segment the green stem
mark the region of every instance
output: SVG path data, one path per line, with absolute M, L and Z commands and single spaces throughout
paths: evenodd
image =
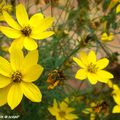
M 64 60 L 58 67 L 60 67 L 73 55 L 78 51 L 79 51 L 80 47 L 81 48 L 80 44 L 76 47 L 77 48 L 73 50 Z
M 98 40 L 97 41 L 102 49 L 103 49 L 106 54 L 110 59 L 111 55 L 106 49 L 102 43 Z

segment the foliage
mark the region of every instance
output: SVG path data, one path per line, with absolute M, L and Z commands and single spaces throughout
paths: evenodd
M 49 16 L 54 18 L 54 22 L 51 28 L 49 28 L 50 31 L 54 31 L 55 34 L 52 33 L 40 41 L 36 40 L 38 48 L 39 58 L 38 63 L 45 69 L 38 80 L 34 82 L 38 87 L 41 91 L 42 95 L 42 101 L 39 103 L 35 103 L 31 101 L 24 97 L 19 105 L 12 111 L 8 105 L 1 106 L 0 111 L 0 116 L 12 116 L 19 115 L 18 120 L 55 120 L 56 118 L 49 112 L 48 108 L 54 106 L 52 101 L 56 101 L 59 103 L 64 103 L 66 98 L 70 101 L 64 104 L 68 104 L 66 111 L 69 107 L 75 109 L 74 114 L 78 116 L 78 120 L 119 120 L 120 112 L 120 108 L 119 108 L 113 112 L 113 108 L 118 105 L 119 107 L 120 103 L 118 99 L 120 96 L 119 82 L 120 78 L 119 49 L 120 49 L 119 45 L 112 45 L 114 42 L 119 43 L 119 29 L 120 25 L 119 20 L 119 1 L 117 0 L 65 0 L 62 4 L 61 0 L 37 0 L 33 1 L 29 0 L 27 2 L 23 1 L 28 13 L 28 17 L 32 16 L 33 10 L 35 14 L 36 13 L 42 13 L 45 17 Z M 90 83 L 86 77 L 85 80 L 79 81 L 75 74 L 79 68 L 75 62 L 76 55 L 81 62 L 80 52 L 83 51 L 87 53 L 92 49 L 98 58 L 108 60 L 105 66 L 104 65 L 105 70 L 113 74 L 114 78 L 112 79 L 108 79 L 103 82 L 95 82 L 94 85 Z M 0 26 L 1 31 L 0 36 L 0 55 L 5 58 L 8 58 L 10 51 L 9 47 L 13 41 L 9 38 L 3 35 L 3 26 L 6 26 L 6 21 L 1 21 Z M 5 3 L 12 5 L 12 11 L 6 11 L 10 14 L 15 17 L 16 7 L 20 2 L 14 0 L 10 0 Z M 25 55 L 28 54 L 29 46 L 22 49 Z M 59 111 L 60 107 L 54 109 Z M 51 13 L 46 16 L 46 12 Z M 46 25 L 45 21 L 42 26 Z M 36 7 L 36 11 L 32 8 Z M 1 10 L 1 14 L 5 13 Z M 39 26 L 38 30 L 42 29 Z M 88 68 L 86 66 L 86 72 L 87 70 Z M 109 65 L 107 65 L 109 60 Z M 19 47 L 19 44 L 16 45 Z M 91 59 L 93 60 L 93 56 Z M 86 60 L 89 61 L 89 59 Z M 93 63 L 96 64 L 96 62 Z

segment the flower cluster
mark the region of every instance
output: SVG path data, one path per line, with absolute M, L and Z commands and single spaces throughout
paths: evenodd
M 9 11 L 9 5 L 4 5 L 6 1 L 2 0 L 4 1 L 0 4 L 0 7 L 4 20 L 11 27 L 5 26 L 0 26 L 0 31 L 8 37 L 14 39 L 11 45 L 9 50 L 10 52 L 10 62 L 9 62 L 5 59 L 2 57 L 0 57 L 0 106 L 1 106 L 7 103 L 10 107 L 12 109 L 16 108 L 20 103 L 24 95 L 33 102 L 41 102 L 42 98 L 42 95 L 39 89 L 36 85 L 32 83 L 38 79 L 42 73 L 44 68 L 40 65 L 38 64 L 38 60 L 39 56 L 37 48 L 37 43 L 33 40 L 35 39 L 39 40 L 47 38 L 55 33 L 52 31 L 46 31 L 52 24 L 54 19 L 52 17 L 44 18 L 43 14 L 41 13 L 37 13 L 33 15 L 30 19 L 23 4 L 18 4 L 16 7 L 16 14 L 17 22 L 11 17 L 7 11 Z M 27 50 L 31 50 L 30 51 L 24 58 L 23 45 Z
M 78 0 L 78 11 L 72 7 L 72 13 L 69 7 L 69 0 L 66 4 L 67 8 L 62 10 L 60 16 L 63 16 L 62 13 L 66 12 L 64 18 L 59 21 L 60 18 L 56 15 L 56 25 L 55 23 L 52 30 L 51 28 L 54 21 L 54 17 L 45 17 L 41 7 L 41 11 L 31 15 L 29 15 L 30 10 L 25 8 L 24 4 L 17 2 L 19 1 L 10 1 L 2 0 L 0 4 L 0 21 L 2 21 L 0 25 L 0 31 L 1 33 L 0 38 L 5 38 L 6 42 L 2 41 L 0 44 L 8 44 L 6 49 L 0 46 L 1 51 L 0 54 L 0 106 L 4 106 L 10 108 L 10 111 L 14 109 L 19 111 L 19 109 L 31 105 L 33 108 L 28 110 L 27 113 L 32 116 L 31 114 L 34 110 L 38 112 L 34 115 L 41 118 L 45 120 L 50 120 L 54 119 L 59 120 L 67 120 L 86 119 L 90 118 L 90 120 L 103 119 L 109 115 L 110 111 L 113 113 L 120 113 L 120 90 L 119 83 L 116 78 L 116 74 L 120 75 L 117 69 L 118 73 L 114 74 L 112 70 L 118 68 L 115 66 L 119 65 L 118 57 L 119 53 L 110 51 L 107 42 L 114 42 L 115 35 L 119 33 L 119 32 L 111 27 L 117 28 L 116 24 L 117 20 L 112 24 L 113 20 L 120 12 L 120 5 L 119 0 L 109 0 L 107 4 L 103 8 L 104 15 L 98 16 L 97 17 L 95 13 L 95 18 L 92 19 L 92 16 L 87 17 L 88 10 L 91 9 L 91 5 L 86 6 L 87 2 L 83 2 Z M 51 16 L 54 16 L 53 12 L 55 4 L 55 0 L 51 0 L 46 2 L 48 6 L 51 5 Z M 30 103 L 32 102 L 26 102 L 26 99 L 37 103 L 42 102 L 37 106 Z M 101 55 L 97 54 L 104 52 L 107 56 L 99 58 Z M 46 39 L 52 36 L 54 34 L 53 38 L 42 42 L 42 40 Z M 73 68 L 76 62 L 78 69 L 77 71 Z M 73 56 L 80 50 L 80 53 L 78 57 Z M 99 6 L 100 1 L 93 1 Z M 84 6 L 86 8 L 82 10 L 82 2 Z M 24 110 L 24 109 L 20 110 L 20 115 Z M 74 78 L 80 80 L 75 82 Z M 112 97 L 113 98 L 108 100 L 107 97 Z M 103 1 L 102 4 L 106 4 L 106 1 Z M 101 32 L 101 25 L 102 24 L 103 29 Z M 61 24 L 56 27 L 57 23 Z M 116 104 L 111 104 L 111 101 Z M 21 103 L 22 99 L 24 104 Z M 67 20 L 64 23 L 63 20 Z M 39 43 L 42 43 L 40 47 Z M 39 55 L 42 56 L 39 59 Z M 16 3 L 14 5 L 12 2 Z M 10 4 L 7 3 L 11 2 Z
M 54 99 L 53 106 L 48 108 L 49 112 L 54 116 L 56 117 L 56 120 L 73 120 L 78 119 L 78 116 L 71 112 L 74 112 L 76 110 L 74 108 L 67 106 L 69 105 L 69 101 L 67 97 L 64 101 L 57 103 L 56 99 Z

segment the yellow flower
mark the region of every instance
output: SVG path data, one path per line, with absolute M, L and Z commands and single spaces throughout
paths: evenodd
M 0 3 L 0 21 L 4 21 L 3 12 L 4 11 L 11 12 L 12 10 L 12 5 L 8 4 L 7 5 L 5 0 L 1 0 L 3 1 Z
M 91 103 L 91 106 L 89 108 L 85 108 L 82 112 L 85 114 L 90 114 L 90 120 L 95 120 L 96 118 L 96 114 L 93 109 L 92 107 L 95 107 L 97 105 L 95 103 Z
M 106 102 L 104 101 L 100 101 L 96 103 L 94 102 L 93 101 L 90 105 L 90 107 L 86 108 L 82 111 L 84 114 L 90 114 L 90 120 L 95 120 L 96 119 L 96 115 L 98 115 L 99 117 L 100 113 L 104 113 L 105 116 L 109 115 L 108 114 L 108 110 L 109 112 L 108 107 L 108 106 Z
M 71 107 L 68 106 L 68 102 L 64 101 L 63 101 L 59 103 L 56 102 L 56 98 L 55 100 L 54 98 L 53 107 L 49 107 L 48 109 L 51 114 L 56 117 L 56 120 L 73 120 L 78 119 L 78 116 L 70 112 L 76 111 L 75 110 L 75 109 Z
M 117 5 L 116 9 L 116 13 L 119 13 L 120 11 L 120 4 L 118 5 Z
M 113 33 L 106 34 L 108 33 L 104 32 L 101 36 L 101 40 L 104 41 L 109 41 L 113 40 L 113 36 L 114 38 Z
M 117 84 L 113 84 L 113 90 L 112 94 L 115 102 L 117 105 L 114 106 L 112 112 L 113 113 L 120 113 L 120 89 L 118 85 Z
M 80 55 L 80 59 L 79 59 L 75 57 L 73 57 L 73 60 L 81 67 L 80 71 L 79 69 L 75 76 L 75 78 L 82 80 L 86 79 L 87 77 L 88 79 L 89 80 L 91 84 L 96 84 L 98 80 L 99 81 L 105 83 L 107 83 L 110 78 L 113 78 L 113 75 L 110 73 L 104 70 L 101 69 L 103 69 L 108 65 L 109 61 L 107 58 L 104 58 L 97 61 L 96 59 L 96 55 L 95 55 L 94 51 L 90 51 L 87 57 L 87 54 L 85 52 L 81 52 Z
M 113 113 L 120 113 L 120 91 L 118 91 L 117 94 L 113 95 L 114 101 L 115 101 L 117 105 L 114 106 L 112 112 Z
M 29 20 L 29 18 L 24 6 L 21 4 L 20 4 L 16 6 L 16 17 L 18 22 L 15 21 L 8 13 L 4 11 L 3 14 L 5 20 L 8 24 L 11 27 L 0 26 L 0 28 L 1 32 L 7 36 L 7 37 L 15 39 L 12 43 L 11 48 L 14 46 L 17 46 L 17 48 L 22 49 L 24 45 L 24 47 L 29 50 L 34 50 L 38 47 L 36 41 L 35 43 L 34 39 L 38 40 L 47 38 L 55 33 L 52 31 L 44 31 L 47 30 L 52 24 L 54 19 L 51 17 L 45 18 L 44 19 L 43 14 L 39 13 L 34 14 Z
M 0 106 L 4 105 L 4 104 L 8 103 L 9 107 L 10 105 L 11 109 L 13 109 L 20 104 L 21 101 L 23 97 L 23 94 L 29 99 L 33 102 L 40 102 L 42 97 L 41 93 L 39 89 L 36 85 L 31 82 L 33 82 L 37 80 L 41 74 L 43 70 L 43 67 L 38 64 L 37 65 L 38 59 L 38 51 L 36 50 L 29 52 L 24 58 L 22 50 L 12 49 L 10 55 L 10 62 L 9 62 L 5 59 L 2 57 L 0 57 Z

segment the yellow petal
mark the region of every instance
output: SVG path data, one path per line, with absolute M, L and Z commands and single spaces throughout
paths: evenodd
M 31 17 L 29 22 L 30 26 L 37 27 L 40 23 L 43 18 L 44 18 L 43 15 L 44 14 L 38 13 L 35 14 Z
M 107 58 L 103 58 L 103 59 L 98 60 L 96 64 L 98 68 L 99 69 L 103 69 L 109 64 L 109 60 Z
M 49 107 L 48 110 L 53 116 L 56 116 L 57 112 L 56 114 L 56 109 L 52 108 L 54 107 Z
M 87 78 L 87 73 L 85 69 L 81 69 L 79 70 L 78 70 L 75 76 L 76 80 L 77 79 L 83 80 Z
M 16 83 L 12 84 L 12 85 L 8 93 L 7 100 L 8 104 L 11 108 L 12 109 L 13 109 L 19 105 L 23 97 L 23 93 L 21 89 L 21 87 L 19 83 Z
M 0 91 L 0 106 L 2 106 L 7 103 L 7 98 L 8 92 L 10 88 L 10 86 L 6 86 L 8 87 L 1 88 Z
M 97 78 L 96 74 L 92 73 L 88 73 L 88 80 L 89 80 L 92 85 L 93 83 L 93 85 L 97 83 L 98 77 Z
M 41 102 L 42 96 L 42 95 L 38 87 L 32 83 L 29 83 L 21 82 L 21 87 L 25 96 L 33 102 Z
M 15 29 L 20 30 L 21 29 L 18 23 L 5 11 L 3 11 L 3 15 L 5 20 L 8 24 L 10 26 Z
M 24 58 L 22 50 L 17 49 L 15 45 L 14 47 L 12 47 L 10 55 L 10 62 L 13 70 L 16 71 L 21 71 L 23 63 Z
M 0 75 L 0 88 L 6 87 L 8 85 L 13 81 L 9 78 L 2 75 Z
M 73 59 L 81 68 L 85 68 L 85 66 L 80 59 L 79 59 L 75 57 L 73 57 Z
M 90 116 L 90 120 L 95 120 L 96 118 L 96 114 L 95 113 L 91 113 Z
M 23 76 L 23 81 L 27 82 L 31 82 L 35 81 L 39 78 L 43 71 L 43 67 L 37 64 L 24 71 Z M 26 68 L 25 67 L 25 69 L 26 69 Z
M 113 89 L 115 90 L 119 90 L 119 86 L 117 84 L 113 84 Z
M 48 29 L 50 27 L 51 27 L 54 20 L 54 18 L 50 17 L 48 18 L 44 18 L 46 19 L 41 20 L 39 26 L 33 28 L 33 34 L 39 34 L 39 33 L 44 31 Z
M 56 99 L 54 99 L 53 104 L 53 105 L 56 109 L 58 106 Z
M 80 59 L 82 62 L 83 63 L 85 64 L 83 65 L 88 65 L 87 54 L 85 52 L 81 51 L 80 54 Z
M 24 40 L 24 46 L 26 49 L 31 51 L 37 49 L 38 45 L 37 44 L 33 39 L 26 37 Z
M 29 20 L 28 15 L 24 6 L 22 5 L 24 4 L 20 4 L 16 6 L 16 16 L 18 23 L 22 26 L 23 26 L 27 25 Z
M 64 102 L 59 103 L 60 110 L 64 111 L 65 110 L 68 108 L 68 104 L 63 101 Z
M 108 36 L 107 33 L 103 33 L 101 37 L 101 40 L 105 41 L 108 40 Z
M 5 0 L 2 0 L 0 4 L 0 8 L 1 8 L 6 4 Z
M 58 113 L 57 109 L 58 111 L 58 105 L 56 101 L 56 99 L 54 99 L 53 106 L 54 107 L 49 107 L 48 109 L 50 113 L 54 116 L 56 116 Z
M 100 78 L 98 75 L 98 80 L 99 82 L 108 83 L 109 79 L 107 78 Z
M 53 35 L 55 33 L 53 31 L 50 31 L 46 32 L 42 32 L 38 34 L 31 34 L 31 37 L 35 39 L 39 39 L 37 40 L 41 39 L 44 39 L 49 37 Z
M 85 108 L 82 112 L 85 114 L 90 114 L 92 112 L 92 108 Z
M 111 80 L 108 80 L 107 85 L 111 88 L 113 88 L 113 84 Z
M 114 35 L 112 34 L 114 33 L 109 33 L 108 41 L 109 39 L 109 41 L 113 40 Z
M 55 115 L 56 119 L 57 120 L 64 120 L 64 118 L 60 118 L 62 117 L 58 114 Z
M 120 4 L 118 4 L 116 8 L 116 13 L 119 13 L 120 11 Z
M 9 62 L 5 59 L 1 57 L 0 58 L 0 74 L 4 75 L 5 76 L 10 77 L 11 72 L 12 74 L 12 69 Z
M 3 15 L 0 15 L 0 21 L 4 21 L 4 19 Z
M 67 114 L 68 113 L 75 111 L 75 108 L 68 107 L 66 110 Z
M 113 78 L 113 75 L 110 73 L 104 70 L 99 70 L 97 73 L 97 75 L 101 78 L 107 78 L 108 79 Z
M 38 50 L 32 50 L 34 51 L 30 51 L 25 57 L 23 63 L 23 68 L 25 68 L 25 70 L 26 70 L 34 65 L 36 65 L 37 64 L 39 55 L 38 54 Z M 29 63 L 29 64 L 28 65 L 28 63 Z
M 13 42 L 12 42 L 10 47 L 9 48 L 9 52 L 11 52 L 11 49 L 15 48 L 14 47 L 15 45 L 17 49 L 21 50 L 23 47 L 23 43 L 24 37 L 20 37 L 20 38 L 13 40 Z
M 112 113 L 120 113 L 120 105 L 115 105 L 113 108 Z
M 94 51 L 90 51 L 88 55 L 88 62 L 91 63 L 96 63 L 96 56 Z
M 78 119 L 78 116 L 74 114 L 70 113 L 72 114 L 68 113 L 70 114 L 66 114 L 65 117 L 66 119 L 73 120 Z
M 9 27 L 0 26 L 0 28 L 1 32 L 7 36 L 7 37 L 11 38 L 15 38 L 15 39 L 20 37 L 21 35 L 20 31 L 13 29 Z
M 114 95 L 113 96 L 114 100 L 116 103 L 116 104 L 120 105 L 120 92 L 118 92 Z

